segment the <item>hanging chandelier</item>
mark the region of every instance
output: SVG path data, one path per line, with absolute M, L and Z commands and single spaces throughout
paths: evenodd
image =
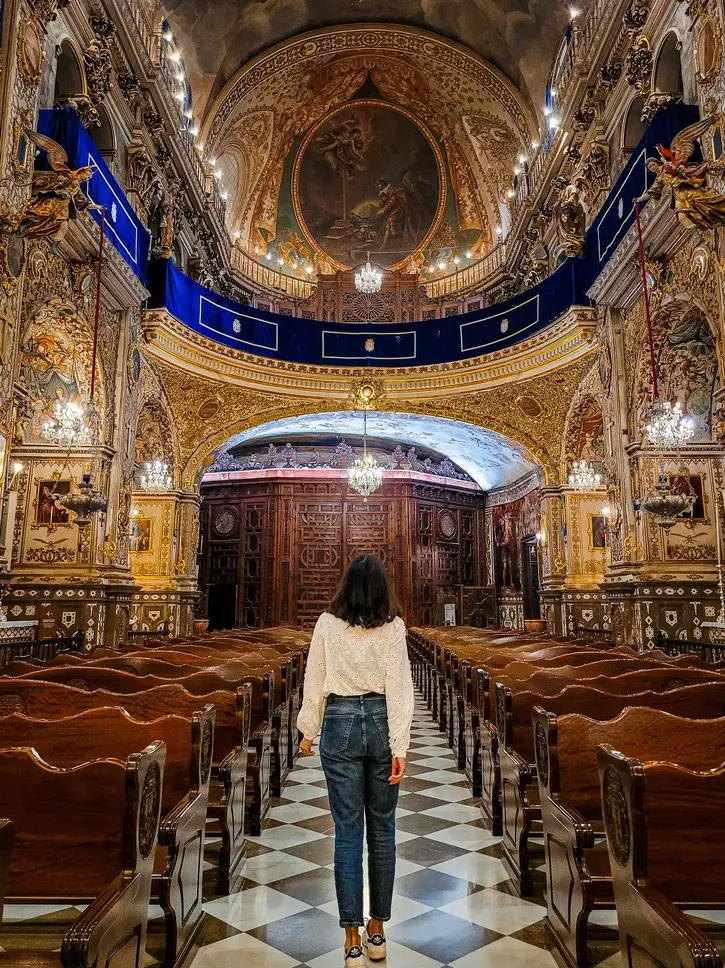
M 373 268 L 370 262 L 369 252 L 368 251 L 366 264 L 356 273 L 354 278 L 356 289 L 363 294 L 374 294 L 380 291 L 382 284 L 382 272 Z
M 91 431 L 86 419 L 84 409 L 76 403 L 70 402 L 58 402 L 55 407 L 54 417 L 46 421 L 42 429 L 42 436 L 52 443 L 64 448 L 81 447 L 91 443 Z
M 357 458 L 348 471 L 349 485 L 367 501 L 368 496 L 378 490 L 382 483 L 383 472 L 375 458 L 367 453 L 367 408 L 363 412 L 364 419 L 363 452 L 362 458 Z
M 54 495 L 56 503 L 60 505 L 75 515 L 73 523 L 82 528 L 90 524 L 92 515 L 100 511 L 106 511 L 106 501 L 93 487 L 91 474 L 84 474 L 82 481 L 78 486 L 78 491 L 66 494 Z
M 650 412 L 650 418 L 646 428 L 648 442 L 652 445 L 659 448 L 675 448 L 683 445 L 694 435 L 694 425 L 692 420 L 684 416 L 679 402 L 672 404 L 668 401 L 657 398 L 654 402 Z
M 145 472 L 140 476 L 140 486 L 143 490 L 160 492 L 172 490 L 173 482 L 166 463 L 157 460 L 143 464 Z
M 657 523 L 665 532 L 669 532 L 677 522 L 677 518 L 691 509 L 697 497 L 693 494 L 675 493 L 669 485 L 666 474 L 659 474 L 658 485 L 656 490 L 645 496 L 642 503 L 643 509 L 654 517 Z
M 602 475 L 594 469 L 593 465 L 589 464 L 585 459 L 574 461 L 571 473 L 568 478 L 568 485 L 573 489 L 580 492 L 588 493 L 597 489 L 602 486 Z

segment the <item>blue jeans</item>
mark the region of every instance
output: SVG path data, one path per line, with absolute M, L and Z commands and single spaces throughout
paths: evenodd
M 383 921 L 390 920 L 395 871 L 395 818 L 399 787 L 389 783 L 392 766 L 385 697 L 376 694 L 351 697 L 330 696 L 327 701 L 320 742 L 320 752 L 336 834 L 335 845 L 335 880 L 341 927 L 363 926 L 363 832 L 367 825 L 368 861 L 370 896 L 370 917 Z

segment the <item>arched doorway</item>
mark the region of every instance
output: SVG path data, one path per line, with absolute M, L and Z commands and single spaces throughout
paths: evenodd
M 542 475 L 532 454 L 521 445 L 493 431 L 452 420 L 416 414 L 370 412 L 368 416 L 368 449 L 383 470 L 382 486 L 365 500 L 350 485 L 349 468 L 362 453 L 363 415 L 355 411 L 304 415 L 262 425 L 237 435 L 218 450 L 202 481 L 200 584 L 210 628 L 266 626 L 280 624 L 311 625 L 327 606 L 347 563 L 359 553 L 374 553 L 386 564 L 410 625 L 442 624 L 447 618 L 482 624 L 495 619 L 497 595 L 510 598 L 521 614 L 525 596 L 531 613 L 538 614 L 538 567 L 531 569 L 531 544 L 538 530 L 538 486 Z

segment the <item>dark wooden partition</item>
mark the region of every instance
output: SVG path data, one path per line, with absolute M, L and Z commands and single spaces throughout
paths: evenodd
M 262 480 L 232 480 L 203 487 L 200 583 L 211 624 L 261 627 L 286 624 L 311 626 L 328 604 L 347 563 L 359 553 L 374 553 L 384 561 L 402 603 L 407 624 L 429 625 L 437 622 L 437 606 L 442 597 L 457 593 L 458 586 L 480 586 L 485 582 L 484 493 L 466 488 L 405 481 L 388 482 L 365 502 L 340 479 L 320 481 L 290 478 Z

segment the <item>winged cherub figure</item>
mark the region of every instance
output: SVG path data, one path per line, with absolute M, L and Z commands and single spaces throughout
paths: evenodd
M 47 153 L 52 171 L 33 171 L 32 195 L 20 212 L 0 225 L 0 229 L 27 239 L 45 239 L 51 242 L 50 250 L 57 254 L 57 245 L 67 232 L 69 220 L 77 218 L 77 213 L 89 207 L 98 208 L 83 194 L 81 186 L 93 175 L 93 167 L 87 166 L 72 170 L 68 166 L 68 157 L 64 149 L 55 140 L 26 128 L 25 135 L 35 145 Z
M 706 118 L 683 129 L 673 138 L 669 148 L 658 145 L 657 149 L 661 160 L 649 159 L 646 167 L 656 175 L 655 183 L 635 201 L 643 201 L 649 198 L 659 199 L 667 188 L 672 192 L 673 206 L 682 225 L 694 233 L 698 242 L 703 242 L 703 232 L 718 227 L 725 227 L 725 196 L 707 186 L 707 174 L 724 171 L 725 163 L 704 161 L 698 164 L 689 164 L 694 151 L 696 139 L 710 129 L 713 123 L 713 118 Z

